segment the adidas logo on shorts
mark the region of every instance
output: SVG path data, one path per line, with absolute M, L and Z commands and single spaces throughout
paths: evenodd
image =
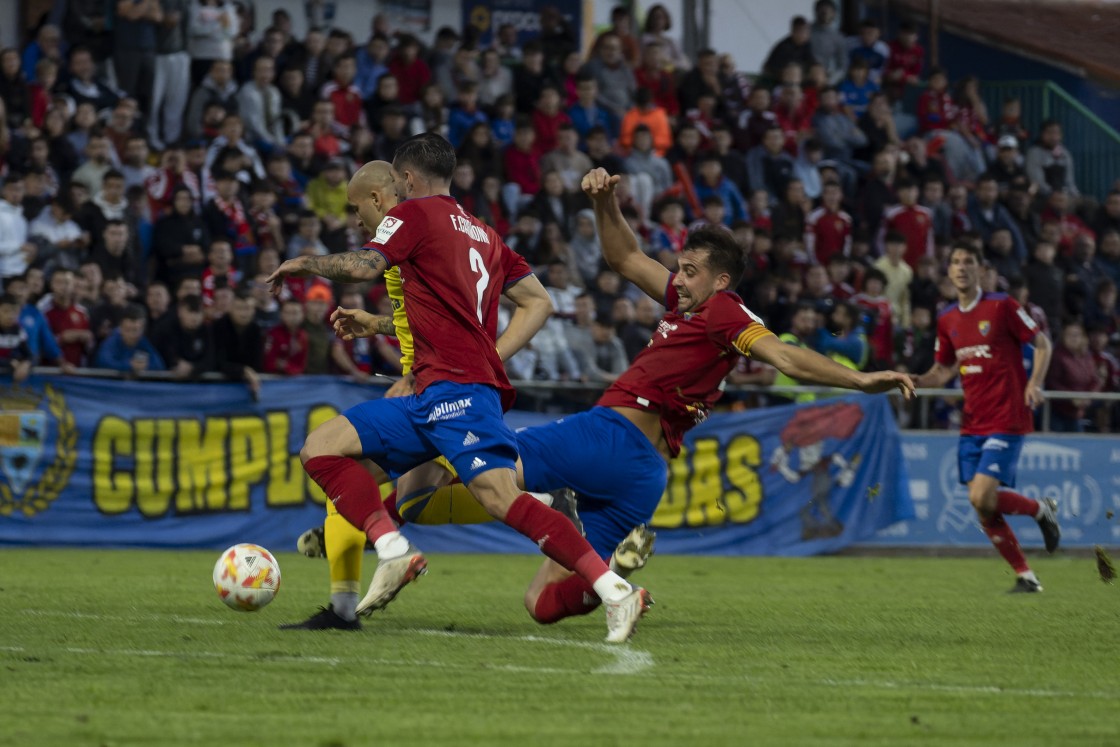
M 477 470 L 485 467 L 487 463 L 479 458 L 475 457 L 470 466 L 471 470 Z
M 463 446 L 470 446 L 479 443 L 480 439 L 472 432 L 468 431 L 462 443 Z

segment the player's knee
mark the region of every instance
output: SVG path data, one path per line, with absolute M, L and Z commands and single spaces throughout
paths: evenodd
M 976 511 L 982 516 L 990 514 L 995 511 L 997 503 L 997 491 L 986 487 L 972 486 L 969 491 L 969 501 Z

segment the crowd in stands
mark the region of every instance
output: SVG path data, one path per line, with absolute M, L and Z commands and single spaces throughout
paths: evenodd
M 344 374 L 359 378 L 400 372 L 399 347 L 391 336 L 342 343 L 325 321 L 336 304 L 390 313 L 383 285 L 349 288 L 312 278 L 290 281 L 277 301 L 263 281 L 287 257 L 358 249 L 365 241 L 345 197 L 348 176 L 369 159 L 391 160 L 396 145 L 418 131 L 439 131 L 458 149 L 452 194 L 538 269 L 557 313 L 509 367 L 513 379 L 611 382 L 645 346 L 663 310 L 606 268 L 580 178 L 594 166 L 622 176 L 618 198 L 645 251 L 672 269 L 692 227 L 720 224 L 741 240 L 750 268 L 736 290 L 788 342 L 812 347 L 850 366 L 925 371 L 932 361 L 937 313 L 956 298 L 943 270 L 953 242 L 976 243 L 987 256 L 984 290 L 1012 293 L 1058 343 L 1048 387 L 1078 391 L 1118 391 L 1116 284 L 1120 283 L 1120 190 L 1098 202 L 1081 194 L 1059 123 L 1023 121 L 1016 99 L 989 113 L 973 76 L 951 83 L 944 70 L 929 66 L 915 27 L 904 22 L 888 40 L 875 20 L 864 20 L 850 37 L 840 33 L 832 0 L 818 0 L 813 20 L 797 17 L 756 76 L 737 71 L 733 56 L 710 49 L 684 54 L 666 8 L 656 5 L 640 20 L 620 6 L 583 54 L 575 32 L 553 8 L 541 11 L 539 36 L 524 43 L 513 26 L 502 26 L 484 46 L 471 33 L 441 28 L 430 47 L 376 15 L 367 38 L 319 25 L 295 39 L 289 14 L 278 9 L 263 29 L 248 10 L 227 0 L 70 0 L 57 26 L 44 19 L 24 48 L 0 50 L 0 364 L 25 377 L 28 363 L 116 369 L 131 374 L 165 370 L 184 380 L 214 371 L 257 388 L 260 374 Z M 1111 410 L 1072 400 L 1054 406 L 1055 427 L 1111 429 Z M 776 372 L 744 359 L 731 383 L 772 383 Z

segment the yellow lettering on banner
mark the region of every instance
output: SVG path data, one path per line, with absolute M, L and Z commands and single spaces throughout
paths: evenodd
M 319 406 L 309 410 L 307 428 L 308 435 L 316 428 L 332 419 L 338 415 L 338 410 L 330 406 Z M 308 476 L 306 480 L 307 496 L 315 503 L 322 505 L 326 503 L 326 496 L 322 489 Z
M 181 514 L 218 511 L 227 508 L 227 498 L 225 489 L 227 477 L 225 444 L 229 429 L 229 422 L 224 418 L 206 418 L 205 421 L 191 420 L 178 420 L 179 453 L 178 458 L 178 491 L 176 497 L 176 511 Z
M 174 467 L 175 461 L 175 421 L 166 419 L 138 419 L 133 424 L 136 440 L 135 468 L 136 504 L 142 515 L 150 518 L 162 516 L 168 512 L 175 489 Z
M 727 447 L 725 474 L 733 488 L 724 493 L 724 501 L 727 508 L 729 521 L 742 524 L 751 521 L 758 515 L 762 496 L 761 481 L 755 468 L 761 464 L 761 450 L 759 442 L 756 438 L 744 435 L 735 437 Z
M 292 456 L 289 444 L 290 418 L 287 412 L 273 411 L 267 414 L 269 442 L 269 475 L 266 501 L 268 506 L 287 506 L 298 505 L 303 502 L 305 491 L 305 473 L 300 462 L 298 454 Z
M 93 475 L 93 489 L 95 506 L 103 513 L 112 514 L 124 513 L 130 509 L 134 493 L 134 483 L 131 473 L 127 470 L 114 471 L 114 462 L 117 456 L 129 457 L 133 455 L 133 445 L 132 430 L 128 422 L 118 417 L 110 416 L 101 420 L 94 435 L 92 450 L 94 466 Z
M 728 521 L 723 503 L 723 484 L 722 465 L 719 453 L 719 442 L 715 439 L 705 438 L 695 440 L 691 461 L 692 473 L 689 483 L 689 498 L 686 516 L 686 524 L 691 527 L 720 525 Z
M 230 467 L 229 510 L 247 510 L 249 506 L 249 496 L 250 486 L 260 481 L 269 469 L 268 440 L 264 422 L 257 416 L 239 416 L 230 419 L 230 440 L 229 445 Z

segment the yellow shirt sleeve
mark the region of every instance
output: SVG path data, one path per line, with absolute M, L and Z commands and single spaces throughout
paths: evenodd
M 393 320 L 396 336 L 400 345 L 401 354 L 402 374 L 406 375 L 410 372 L 414 359 L 414 344 L 404 305 L 403 286 L 399 267 L 393 265 L 384 274 L 387 292 L 393 306 Z

